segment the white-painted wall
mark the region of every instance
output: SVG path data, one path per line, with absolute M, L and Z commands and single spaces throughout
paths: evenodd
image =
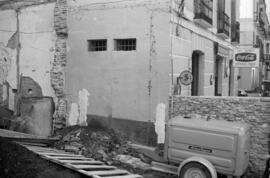
M 51 63 L 53 60 L 55 51 L 54 50 L 55 41 L 56 37 L 54 31 L 53 21 L 54 19 L 54 9 L 55 3 L 49 4 L 34 6 L 22 9 L 19 17 L 20 29 L 21 32 L 20 37 L 21 46 L 20 55 L 20 73 L 24 76 L 28 76 L 32 78 L 41 86 L 42 90 L 44 96 L 54 96 L 54 91 L 51 86 L 50 77 Z
M 78 103 L 78 92 L 84 88 L 90 93 L 89 102 L 87 113 L 90 115 L 97 115 L 107 117 L 120 118 L 141 121 L 155 121 L 155 116 L 156 108 L 159 103 L 165 103 L 168 107 L 170 61 L 169 54 L 169 42 L 170 38 L 169 31 L 169 9 L 166 1 L 162 1 L 143 2 L 139 0 L 133 1 L 128 1 L 101 4 L 90 1 L 70 1 L 69 8 L 68 24 L 69 30 L 67 61 L 67 92 L 71 103 Z M 137 49 L 134 51 L 114 51 L 114 39 L 120 38 L 136 38 L 137 42 Z M 87 49 L 87 40 L 92 39 L 107 39 L 107 50 L 99 52 L 89 52 Z M 149 81 L 151 81 L 151 91 L 149 96 Z
M 19 72 L 24 76 L 30 77 L 36 81 L 41 87 L 44 96 L 54 96 L 54 92 L 51 86 L 50 79 L 50 75 L 51 63 L 54 57 L 55 34 L 54 29 L 53 23 L 54 19 L 54 3 L 48 3 L 50 4 L 39 5 L 22 8 L 19 13 L 18 18 L 15 10 L 6 10 L 0 11 L 0 41 L 9 53 L 11 64 L 10 68 L 8 73 L 7 80 L 10 86 L 9 93 L 9 109 L 14 109 L 14 94 L 11 89 L 17 89 L 18 76 L 17 55 L 17 49 L 12 49 L 7 47 L 8 43 L 12 36 L 17 30 L 17 26 L 20 31 L 19 36 L 19 40 L 21 48 L 19 51 Z

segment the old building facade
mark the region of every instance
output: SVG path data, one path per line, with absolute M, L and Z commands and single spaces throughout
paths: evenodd
M 264 60 L 268 57 L 264 54 L 266 54 L 268 46 L 267 38 L 269 38 L 269 23 L 268 18 L 266 12 L 266 4 L 264 0 L 259 0 L 247 1 L 241 0 L 240 3 L 240 46 L 247 49 L 250 48 L 255 48 L 259 49 L 260 64 L 258 67 L 248 68 L 240 68 L 240 75 L 241 79 L 239 81 L 239 87 L 242 89 L 251 91 L 257 89 L 261 87 L 261 83 L 267 75 L 265 72 L 265 64 Z
M 15 115 L 20 115 L 19 106 L 19 101 L 21 98 L 34 97 L 49 97 L 53 99 L 56 107 L 54 115 L 54 125 L 57 129 L 66 125 L 66 102 L 64 90 L 64 71 L 66 59 L 66 48 L 67 28 L 66 24 L 67 10 L 67 2 L 64 0 L 42 0 L 30 2 L 20 1 L 6 1 L 4 0 L 0 2 L 0 36 L 1 82 L 0 80 L 1 105 L 11 110 L 15 111 Z
M 223 96 L 236 95 L 238 88 L 238 70 L 232 67 L 233 50 L 239 40 L 238 1 L 201 0 L 189 1 L 171 1 L 167 0 L 153 1 L 138 0 L 134 1 L 79 1 L 68 1 L 69 10 L 68 19 L 69 35 L 68 42 L 66 84 L 68 99 L 71 106 L 70 114 L 78 117 L 79 99 L 79 92 L 85 90 L 89 105 L 86 109 L 89 121 L 95 119 L 113 127 L 127 132 L 134 138 L 145 138 L 145 133 L 153 131 L 154 124 L 157 120 L 157 109 L 160 104 L 165 105 L 165 118 L 169 119 L 169 97 L 173 95 L 180 95 L 189 96 L 193 95 L 210 96 Z M 191 85 L 183 85 L 179 82 L 181 73 L 188 70 L 192 73 L 194 79 Z

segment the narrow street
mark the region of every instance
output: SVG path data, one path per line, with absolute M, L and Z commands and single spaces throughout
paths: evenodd
M 270 0 L 0 0 L 0 178 L 47 178 L 51 177 L 62 178 L 91 176 L 95 178 L 195 178 L 269 178 L 266 166 L 270 167 L 270 17 Z M 15 144 L 22 140 L 40 145 L 32 146 Z

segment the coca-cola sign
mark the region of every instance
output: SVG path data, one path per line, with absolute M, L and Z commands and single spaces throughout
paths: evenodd
M 259 48 L 246 48 L 248 49 L 243 48 L 239 48 L 234 51 L 234 57 L 233 66 L 236 67 L 245 67 L 250 68 L 259 67 Z
M 238 53 L 237 55 L 236 53 L 235 59 L 236 61 L 243 62 L 251 62 L 256 61 L 256 53 Z

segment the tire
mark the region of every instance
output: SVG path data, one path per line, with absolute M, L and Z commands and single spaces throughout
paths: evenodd
M 207 167 L 199 163 L 195 162 L 190 162 L 183 166 L 184 167 L 180 170 L 179 177 L 180 178 L 212 178 L 210 171 L 207 168 Z

